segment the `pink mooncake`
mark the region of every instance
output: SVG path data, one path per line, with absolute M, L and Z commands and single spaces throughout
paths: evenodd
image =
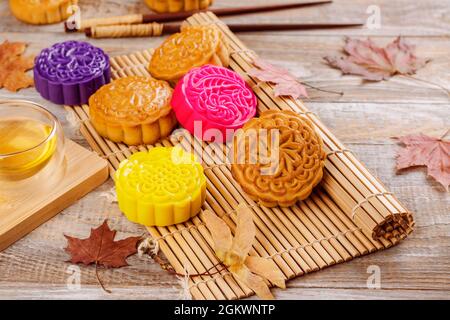
M 252 90 L 240 76 L 235 72 L 226 68 L 212 65 L 206 65 L 201 67 L 192 69 L 179 81 L 176 87 L 172 98 L 171 105 L 180 124 L 186 129 L 200 139 L 206 141 L 213 141 L 221 143 L 230 140 L 237 129 L 241 128 L 249 120 L 255 116 L 257 105 L 257 100 L 255 95 Z

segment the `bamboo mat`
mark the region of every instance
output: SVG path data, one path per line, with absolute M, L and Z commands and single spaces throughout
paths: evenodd
M 257 204 L 247 196 L 232 178 L 229 165 L 223 165 L 222 158 L 227 151 L 225 145 L 213 154 L 201 153 L 208 181 L 206 202 L 203 208 L 211 210 L 224 219 L 234 232 L 236 219 L 235 208 L 242 203 L 252 208 L 257 229 L 256 241 L 250 254 L 272 259 L 284 274 L 289 279 L 393 246 L 406 237 L 414 228 L 414 220 L 408 211 L 355 157 L 320 121 L 316 115 L 308 110 L 301 101 L 288 98 L 274 98 L 270 84 L 258 83 L 247 75 L 247 71 L 252 67 L 250 62 L 255 53 L 247 48 L 216 16 L 210 13 L 199 13 L 188 19 L 189 24 L 215 24 L 224 32 L 232 51 L 230 68 L 237 72 L 252 86 L 259 100 L 259 111 L 270 109 L 284 109 L 293 110 L 309 118 L 315 125 L 316 129 L 323 139 L 328 156 L 323 180 L 320 185 L 308 199 L 288 208 L 266 208 Z M 253 292 L 243 284 L 232 277 L 227 271 L 213 268 L 218 262 L 212 249 L 212 240 L 204 224 L 203 215 L 199 215 L 185 223 L 167 227 L 153 227 L 148 229 L 152 238 L 157 241 L 161 250 L 177 272 L 203 273 L 211 268 L 210 272 L 216 274 L 196 277 L 189 280 L 189 289 L 194 299 L 238 299 L 251 296 Z M 135 152 L 147 150 L 153 146 L 130 147 L 112 142 L 99 136 L 89 121 L 89 106 L 65 107 L 73 112 L 82 124 L 80 130 L 94 150 L 108 159 L 112 175 L 120 162 Z M 135 75 L 150 76 L 146 69 L 152 50 L 111 58 L 113 78 Z M 197 156 L 210 145 L 186 133 L 162 140 L 155 145 L 171 146 L 179 144 L 188 149 L 193 149 Z

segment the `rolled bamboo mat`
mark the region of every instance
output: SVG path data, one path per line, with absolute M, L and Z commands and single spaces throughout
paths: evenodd
M 267 208 L 259 205 L 248 197 L 233 179 L 229 166 L 222 161 L 229 151 L 226 146 L 214 146 L 214 153 L 202 151 L 212 149 L 210 144 L 200 141 L 184 130 L 154 145 L 171 146 L 177 144 L 193 152 L 202 159 L 208 181 L 206 202 L 203 209 L 212 210 L 226 222 L 234 232 L 236 220 L 235 208 L 240 204 L 246 204 L 254 213 L 254 221 L 257 228 L 256 241 L 250 254 L 272 259 L 288 280 L 289 279 L 364 255 L 393 246 L 412 232 L 414 221 L 411 214 L 364 166 L 339 140 L 334 137 L 314 113 L 308 110 L 301 101 L 288 98 L 275 98 L 270 84 L 258 83 L 247 74 L 255 53 L 247 48 L 226 26 L 211 13 L 200 13 L 189 18 L 188 22 L 193 25 L 206 24 L 215 24 L 223 31 L 232 51 L 230 68 L 237 72 L 253 87 L 259 101 L 259 111 L 270 109 L 293 110 L 310 119 L 323 139 L 328 154 L 323 181 L 308 199 L 288 208 Z M 195 276 L 189 280 L 189 289 L 194 299 L 238 299 L 250 296 L 254 293 L 225 270 L 214 267 L 219 263 L 212 249 L 212 241 L 201 214 L 185 223 L 167 227 L 156 227 L 148 228 L 150 234 L 170 263 L 178 273 L 204 273 L 208 270 L 215 275 Z M 147 150 L 155 146 L 130 147 L 112 142 L 99 136 L 89 121 L 89 106 L 65 107 L 73 112 L 81 123 L 80 130 L 93 149 L 109 161 L 112 175 L 120 162 L 135 152 Z M 146 68 L 151 57 L 152 50 L 111 58 L 113 78 L 135 75 L 150 76 Z

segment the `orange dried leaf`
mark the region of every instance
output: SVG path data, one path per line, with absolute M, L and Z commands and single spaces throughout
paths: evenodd
M 439 138 L 432 137 L 422 134 L 415 135 L 409 135 L 396 138 L 407 147 L 399 151 L 397 157 L 397 170 L 400 170 L 414 166 L 427 166 L 428 170 L 428 175 L 432 177 L 444 187 L 448 191 L 450 183 L 450 141 Z
M 231 267 L 230 270 L 232 274 L 236 276 L 236 278 L 246 284 L 249 288 L 253 290 L 258 297 L 265 300 L 270 300 L 275 299 L 271 293 L 269 288 L 265 282 L 264 282 L 263 278 L 259 276 L 254 274 L 244 265 L 241 265 L 236 267 Z
M 27 71 L 33 68 L 34 58 L 30 56 L 26 57 L 22 56 L 26 48 L 26 43 L 12 42 L 5 41 L 0 46 L 0 88 L 5 87 L 7 90 L 15 92 L 20 89 L 33 86 L 34 82 L 33 79 L 26 74 Z
M 232 246 L 232 235 L 230 230 L 227 224 L 220 218 L 212 212 L 206 209 L 203 214 L 205 221 L 206 225 L 210 232 L 213 240 L 214 246 L 214 250 L 217 256 L 222 262 L 225 261 L 226 257 Z
M 246 266 L 254 273 L 268 280 L 278 287 L 285 289 L 286 287 L 285 282 L 285 278 L 283 274 L 276 265 L 273 260 L 263 258 L 254 256 L 248 256 L 245 262 Z

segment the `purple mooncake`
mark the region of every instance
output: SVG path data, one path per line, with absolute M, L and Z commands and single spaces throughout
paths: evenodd
M 41 53 L 35 58 L 34 77 L 35 87 L 42 97 L 57 104 L 74 105 L 86 104 L 90 96 L 94 93 L 102 86 L 110 82 L 111 74 L 109 57 L 103 50 L 92 45 L 86 42 L 74 41 L 65 41 L 54 45 L 41 51 Z

